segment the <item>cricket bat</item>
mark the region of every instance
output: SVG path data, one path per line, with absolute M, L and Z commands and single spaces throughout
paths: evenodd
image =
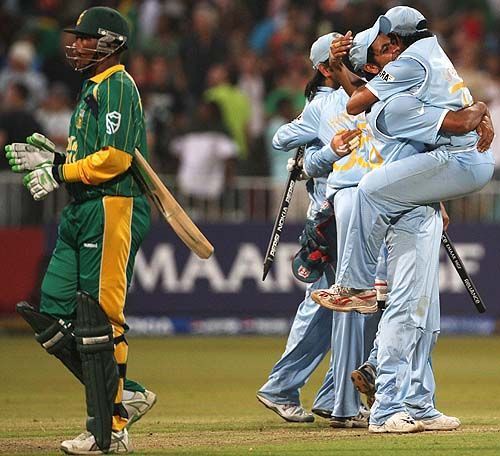
M 135 149 L 133 168 L 135 178 L 137 179 L 149 198 L 182 241 L 192 251 L 199 257 L 203 259 L 208 259 L 212 254 L 215 249 L 186 213 L 163 183 L 147 161 L 137 149 Z

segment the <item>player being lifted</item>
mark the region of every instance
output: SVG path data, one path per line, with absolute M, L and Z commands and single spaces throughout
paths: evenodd
M 67 48 L 67 57 L 74 68 L 86 76 L 71 122 L 66 157 L 55 152 L 51 141 L 37 133 L 29 137 L 28 144 L 14 144 L 7 146 L 7 159 L 15 172 L 31 171 L 24 178 L 24 182 L 35 200 L 41 200 L 64 183 L 73 200 L 62 212 L 56 246 L 42 284 L 40 312 L 25 303 L 18 305 L 18 310 L 35 331 L 37 340 L 50 353 L 58 357 L 85 386 L 87 409 L 87 430 L 74 439 L 62 442 L 61 449 L 68 454 L 126 453 L 132 450 L 126 428 L 151 408 L 155 401 L 155 395 L 134 382 L 125 380 L 128 348 L 125 336 L 127 329 L 123 312 L 136 254 L 149 228 L 150 210 L 148 202 L 132 176 L 131 165 L 135 147 L 147 156 L 145 125 L 140 96 L 133 80 L 120 63 L 121 53 L 127 49 L 129 31 L 127 22 L 117 11 L 106 7 L 92 7 L 81 14 L 75 27 L 64 31 L 75 35 L 75 42 Z M 124 398 L 124 382 L 127 390 Z

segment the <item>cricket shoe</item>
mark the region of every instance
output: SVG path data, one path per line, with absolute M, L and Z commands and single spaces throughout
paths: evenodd
M 87 431 L 82 433 L 74 439 L 63 441 L 61 444 L 60 449 L 67 454 L 74 455 L 84 455 L 107 454 L 120 454 L 131 453 L 133 450 L 126 428 L 118 432 L 112 432 L 110 448 L 104 453 L 98 446 L 93 435 Z
M 360 366 L 351 373 L 351 379 L 356 389 L 361 393 L 366 395 L 366 399 L 368 407 L 372 406 L 375 400 L 375 396 L 376 388 L 375 389 L 376 372 L 375 368 L 370 363 L 366 362 Z
M 332 412 L 333 411 L 324 409 L 316 408 L 311 409 L 312 413 L 323 418 L 327 419 L 331 419 L 331 414 Z
M 334 285 L 331 288 L 327 289 L 313 291 L 311 295 L 313 301 L 322 306 L 335 311 L 344 312 L 348 312 L 355 311 L 362 314 L 372 314 L 377 312 L 378 308 L 376 297 L 376 291 L 373 289 L 365 289 L 361 290 Z
M 368 428 L 369 432 L 374 433 L 410 433 L 421 432 L 425 430 L 424 425 L 421 421 L 416 421 L 406 412 L 398 412 L 387 419 L 385 423 L 381 425 L 370 424 Z
M 147 413 L 148 413 L 155 404 L 157 400 L 156 394 L 150 391 L 146 390 L 142 392 L 137 391 L 135 392 L 124 390 L 123 394 L 122 403 L 128 414 L 128 422 L 126 428 L 128 429 L 136 422 L 140 419 Z
M 306 412 L 300 405 L 292 404 L 280 404 L 273 402 L 262 395 L 257 393 L 256 398 L 265 406 L 269 409 L 273 411 L 286 421 L 299 423 L 306 422 L 314 422 L 314 416 L 310 413 Z
M 358 415 L 351 417 L 332 417 L 330 420 L 330 426 L 334 428 L 368 428 L 368 418 L 361 413 L 358 413 Z
M 423 423 L 425 431 L 449 431 L 457 429 L 461 424 L 460 420 L 456 417 L 452 417 L 442 414 L 436 418 L 430 419 L 419 420 L 418 422 Z
M 359 413 L 369 421 L 369 420 L 371 413 L 369 408 L 368 408 L 363 404 L 361 404 L 360 407 Z

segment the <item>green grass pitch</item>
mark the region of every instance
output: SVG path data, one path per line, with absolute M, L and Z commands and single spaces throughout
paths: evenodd
M 438 387 L 437 407 L 444 412 L 461 418 L 463 425 L 459 431 L 396 436 L 392 435 L 370 435 L 364 430 L 333 430 L 326 420 L 319 418 L 312 424 L 288 424 L 257 402 L 255 393 L 282 352 L 285 339 L 265 337 L 178 337 L 162 339 L 130 339 L 129 377 L 140 381 L 158 394 L 158 402 L 154 409 L 131 429 L 131 436 L 136 454 L 153 455 L 366 455 L 482 455 L 500 455 L 500 338 L 442 337 L 438 342 L 433 360 Z M 47 355 L 32 338 L 1 336 L 0 344 L 0 454 L 26 454 L 49 455 L 57 454 L 60 441 L 73 437 L 83 430 L 85 413 L 83 389 L 57 361 Z M 302 391 L 302 403 L 309 408 L 326 369 L 325 362 Z

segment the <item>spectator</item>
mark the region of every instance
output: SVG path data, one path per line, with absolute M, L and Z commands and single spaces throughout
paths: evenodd
M 36 120 L 28 105 L 29 94 L 28 90 L 22 83 L 13 81 L 9 84 L 3 94 L 2 105 L 3 110 L 0 114 L 0 149 L 4 151 L 4 145 L 16 142 L 25 142 L 27 137 L 34 132 L 44 133 L 44 131 Z M 15 221 L 20 224 L 30 224 L 39 223 L 42 218 L 43 207 L 35 202 L 24 188 L 17 186 L 12 190 L 16 193 L 5 192 L 0 195 L 0 225 L 4 225 Z M 10 168 L 3 152 L 0 159 L 0 170 L 6 170 Z M 10 170 L 4 173 L 11 174 Z
M 271 178 L 273 185 L 273 194 L 271 208 L 271 213 L 275 214 L 278 210 L 284 187 L 288 177 L 287 164 L 288 159 L 294 156 L 296 151 L 294 150 L 287 153 L 281 150 L 274 149 L 272 142 L 273 136 L 280 127 L 294 119 L 298 112 L 295 108 L 292 99 L 285 95 L 276 102 L 276 111 L 269 120 L 265 135 L 265 145 Z M 294 218 L 300 218 L 305 216 L 309 202 L 305 185 L 301 183 L 295 186 L 293 197 L 288 212 L 289 215 Z
M 52 84 L 56 82 L 64 84 L 68 88 L 70 100 L 75 101 L 80 89 L 82 81 L 82 77 L 80 73 L 76 72 L 69 64 L 65 56 L 66 46 L 72 45 L 73 39 L 70 34 L 65 33 L 61 33 L 58 52 L 47 58 L 43 61 L 41 69 L 43 73 Z
M 213 209 L 224 192 L 231 184 L 233 178 L 237 147 L 233 140 L 227 134 L 223 125 L 221 108 L 214 102 L 203 102 L 199 105 L 196 115 L 196 119 L 190 131 L 172 141 L 172 151 L 178 158 L 180 163 L 177 175 L 177 179 L 181 193 L 191 199 L 196 205 L 201 206 L 205 209 Z
M 295 150 L 288 154 L 282 151 L 274 149 L 272 142 L 273 136 L 281 126 L 293 120 L 297 113 L 293 105 L 292 99 L 284 95 L 276 104 L 276 111 L 269 120 L 265 136 L 266 151 L 269 164 L 270 176 L 279 191 L 282 191 L 282 186 L 286 181 L 288 177 L 288 172 L 286 168 L 288 159 L 295 154 Z
M 138 88 L 141 92 L 147 89 L 150 81 L 151 73 L 149 62 L 145 55 L 141 53 L 135 52 L 130 55 L 128 64 L 129 72 L 134 79 Z
M 8 85 L 3 97 L 2 104 L 3 109 L 0 115 L 0 149 L 3 150 L 4 146 L 15 142 L 26 142 L 26 137 L 35 132 L 39 132 L 44 134 L 44 131 L 39 123 L 37 122 L 28 105 L 29 96 L 29 92 L 26 86 L 19 82 L 13 81 Z M 0 169 L 8 169 L 9 167 L 4 155 L 2 154 Z
M 226 41 L 221 35 L 218 29 L 218 23 L 219 19 L 217 10 L 208 3 L 202 2 L 197 4 L 193 11 L 191 25 L 190 33 L 185 35 L 180 48 L 181 56 L 188 84 L 189 91 L 193 95 L 195 99 L 199 99 L 203 92 L 206 86 L 206 76 L 211 65 L 225 61 L 227 49 Z
M 250 101 L 246 95 L 239 89 L 230 83 L 228 71 L 226 65 L 218 64 L 210 67 L 207 78 L 209 87 L 204 95 L 205 101 L 212 101 L 218 104 L 221 110 L 224 124 L 231 136 L 238 146 L 238 156 L 240 160 L 246 160 L 248 156 L 248 130 L 251 114 L 251 108 Z
M 291 98 L 295 111 L 300 111 L 304 108 L 305 99 L 303 89 L 307 82 L 307 79 L 302 71 L 297 68 L 291 68 L 290 71 L 279 73 L 277 77 L 277 81 L 274 89 L 269 92 L 265 100 L 266 113 L 274 113 L 277 109 L 277 102 L 284 97 Z
M 155 34 L 142 38 L 142 48 L 149 54 L 161 54 L 170 58 L 175 57 L 179 54 L 180 38 L 177 29 L 177 24 L 174 18 L 165 13 L 163 13 L 156 19 L 157 29 Z
M 44 75 L 32 68 L 35 57 L 35 49 L 32 43 L 28 41 L 17 41 L 11 47 L 8 54 L 8 61 L 7 66 L 0 71 L 0 93 L 4 93 L 8 86 L 13 82 L 22 84 L 28 91 L 27 105 L 34 108 L 46 92 L 46 79 Z
M 180 75 L 178 71 L 172 71 L 172 67 L 166 57 L 159 55 L 151 59 L 150 68 L 150 81 L 146 92 L 149 129 L 154 134 L 155 142 L 152 152 L 152 156 L 162 170 L 168 171 L 172 171 L 173 165 L 170 159 L 171 155 L 168 152 L 169 146 L 173 133 L 180 129 L 180 118 L 185 112 L 187 108 L 185 94 L 179 79 L 176 75 Z
M 251 139 L 255 140 L 263 134 L 265 119 L 263 102 L 265 94 L 265 87 L 262 72 L 261 64 L 255 53 L 251 51 L 247 51 L 241 55 L 238 61 L 239 69 L 238 88 L 249 98 L 251 105 L 251 116 L 249 124 L 249 134 Z
M 62 83 L 56 82 L 51 87 L 47 96 L 40 107 L 36 112 L 36 118 L 49 138 L 56 144 L 56 150 L 65 151 L 67 145 L 69 128 L 72 112 L 71 106 L 69 100 L 69 91 Z

